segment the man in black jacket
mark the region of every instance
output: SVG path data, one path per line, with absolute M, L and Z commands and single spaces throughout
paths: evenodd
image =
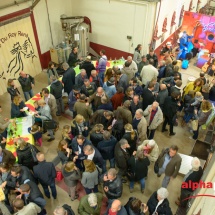
M 78 59 L 78 47 L 74 47 L 73 46 L 72 51 L 69 56 L 68 63 L 70 67 L 71 68 L 76 66 L 79 61 L 80 63 L 80 59 Z
M 130 145 L 129 145 L 127 140 L 125 139 L 121 139 L 116 145 L 114 153 L 115 157 L 116 166 L 119 168 L 118 175 L 121 177 L 125 176 L 128 167 L 127 162 L 130 157 L 129 152 L 128 153 L 127 148 L 130 148 Z M 126 182 L 126 180 L 123 180 L 121 181 Z
M 75 76 L 76 74 L 73 68 L 69 68 L 69 65 L 67 63 L 63 63 L 62 66 L 65 72 L 64 71 L 62 81 L 64 84 L 64 92 L 66 92 L 69 96 L 69 94 L 72 90 L 73 87 L 75 83 Z
M 155 100 L 155 98 L 152 92 L 154 88 L 154 83 L 150 82 L 148 85 L 148 88 L 144 88 L 143 90 L 142 97 L 143 98 L 142 103 L 142 107 L 143 111 L 149 106 L 147 105 L 151 105 Z
M 60 115 L 62 115 L 60 114 L 64 112 L 64 103 L 62 99 L 62 93 L 63 87 L 62 83 L 58 80 L 57 79 L 55 76 L 51 76 L 52 84 L 51 82 L 50 89 L 50 93 L 55 97 L 57 105 L 57 113 L 58 117 Z
M 88 77 L 89 79 L 91 75 L 91 71 L 94 70 L 95 70 L 95 68 L 93 64 L 91 62 L 91 56 L 87 56 L 85 61 L 80 65 L 80 69 L 85 69 Z
M 44 192 L 47 198 L 50 198 L 50 194 L 48 186 L 49 187 L 50 187 L 52 194 L 53 198 L 56 199 L 57 195 L 56 187 L 55 184 L 56 170 L 53 163 L 51 162 L 46 162 L 45 159 L 44 154 L 40 152 L 38 154 L 37 152 L 38 165 L 34 166 L 33 169 L 34 174 L 35 178 L 39 181 L 42 186 L 44 190 Z
M 117 177 L 117 173 L 116 169 L 112 168 L 110 168 L 107 173 L 103 176 L 102 180 L 103 182 L 103 188 L 107 197 L 109 200 L 114 199 L 120 198 L 121 197 L 123 188 L 121 179 L 118 175 Z
M 103 169 L 106 171 L 106 161 L 109 160 L 110 164 L 110 168 L 114 168 L 115 167 L 114 150 L 115 147 L 117 142 L 117 140 L 114 136 L 113 137 L 109 131 L 105 131 L 104 130 L 103 135 L 104 140 L 100 141 L 97 146 L 97 148 L 100 152 L 104 160 L 105 160 Z
M 97 88 L 94 82 L 90 82 L 89 79 L 85 79 L 80 91 L 81 93 L 86 95 L 86 97 L 88 97 L 94 94 L 95 93 Z
M 153 65 L 156 69 L 158 66 L 158 60 L 157 56 L 154 52 L 154 49 L 150 49 L 149 54 L 146 55 L 147 60 L 150 61 L 148 60 L 153 59 L 154 62 Z
M 97 148 L 95 148 L 91 145 L 86 145 L 83 150 L 85 155 L 87 156 L 86 159 L 91 160 L 95 163 L 95 165 L 102 169 L 103 174 L 104 172 L 104 168 L 103 170 L 104 165 L 104 161 L 102 157 L 100 152 L 99 152 Z
M 27 74 L 23 71 L 21 71 L 19 75 L 21 76 L 18 79 L 19 82 L 22 88 L 25 98 L 26 102 L 29 99 L 33 97 L 33 92 L 32 87 L 34 87 L 35 82 L 33 77 L 28 74 Z M 30 98 L 29 97 L 30 95 Z

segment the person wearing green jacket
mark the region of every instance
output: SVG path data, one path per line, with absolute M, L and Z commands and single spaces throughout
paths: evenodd
M 100 215 L 102 203 L 103 195 L 100 193 L 91 193 L 88 195 L 86 195 L 81 198 L 78 209 L 78 213 L 81 215 L 87 215 L 91 214 L 96 215 Z

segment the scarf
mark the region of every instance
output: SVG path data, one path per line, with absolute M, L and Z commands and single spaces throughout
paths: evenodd
M 111 209 L 111 207 L 108 212 L 108 215 L 117 215 L 117 212 L 112 212 Z
M 84 123 L 79 123 L 81 124 L 77 124 L 79 130 L 79 134 L 83 134 L 82 133 L 84 130 Z

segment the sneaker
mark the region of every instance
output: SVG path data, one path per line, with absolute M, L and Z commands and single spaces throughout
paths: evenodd
M 131 188 L 130 189 L 130 193 L 133 193 L 133 190 L 135 189 Z
M 55 138 L 51 138 L 46 141 L 50 142 L 52 141 L 55 140 Z
M 173 136 L 177 133 L 174 132 L 172 133 L 170 133 L 169 136 Z

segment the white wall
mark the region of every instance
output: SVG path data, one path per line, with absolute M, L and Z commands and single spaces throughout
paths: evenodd
M 143 44 L 143 53 L 148 52 L 148 44 L 150 43 L 152 35 L 152 26 L 153 28 L 155 9 L 156 11 L 155 3 L 149 3 L 142 0 L 142 4 L 125 1 L 124 2 L 120 1 L 110 0 L 112 1 L 96 0 L 72 0 L 72 13 L 75 17 L 77 15 L 83 16 L 87 16 L 91 20 L 92 28 L 92 33 L 90 36 L 90 41 L 99 44 L 113 48 L 123 51 L 133 53 L 135 48 L 138 43 Z M 127 40 L 127 36 L 132 36 L 132 41 Z
M 58 44 L 62 41 L 64 37 L 64 33 L 61 28 L 60 16 L 63 14 L 66 14 L 70 16 L 73 14 L 71 14 L 72 8 L 71 10 L 72 0 L 64 0 L 63 2 L 58 0 L 47 0 L 48 10 L 51 26 L 51 33 L 50 30 L 46 4 L 45 0 L 41 0 L 38 5 L 34 8 L 34 14 L 36 25 L 42 55 L 45 52 L 49 51 L 50 48 L 57 45 Z M 52 43 L 52 39 L 53 37 L 53 45 Z M 52 33 L 52 38 L 51 39 L 51 35 Z

